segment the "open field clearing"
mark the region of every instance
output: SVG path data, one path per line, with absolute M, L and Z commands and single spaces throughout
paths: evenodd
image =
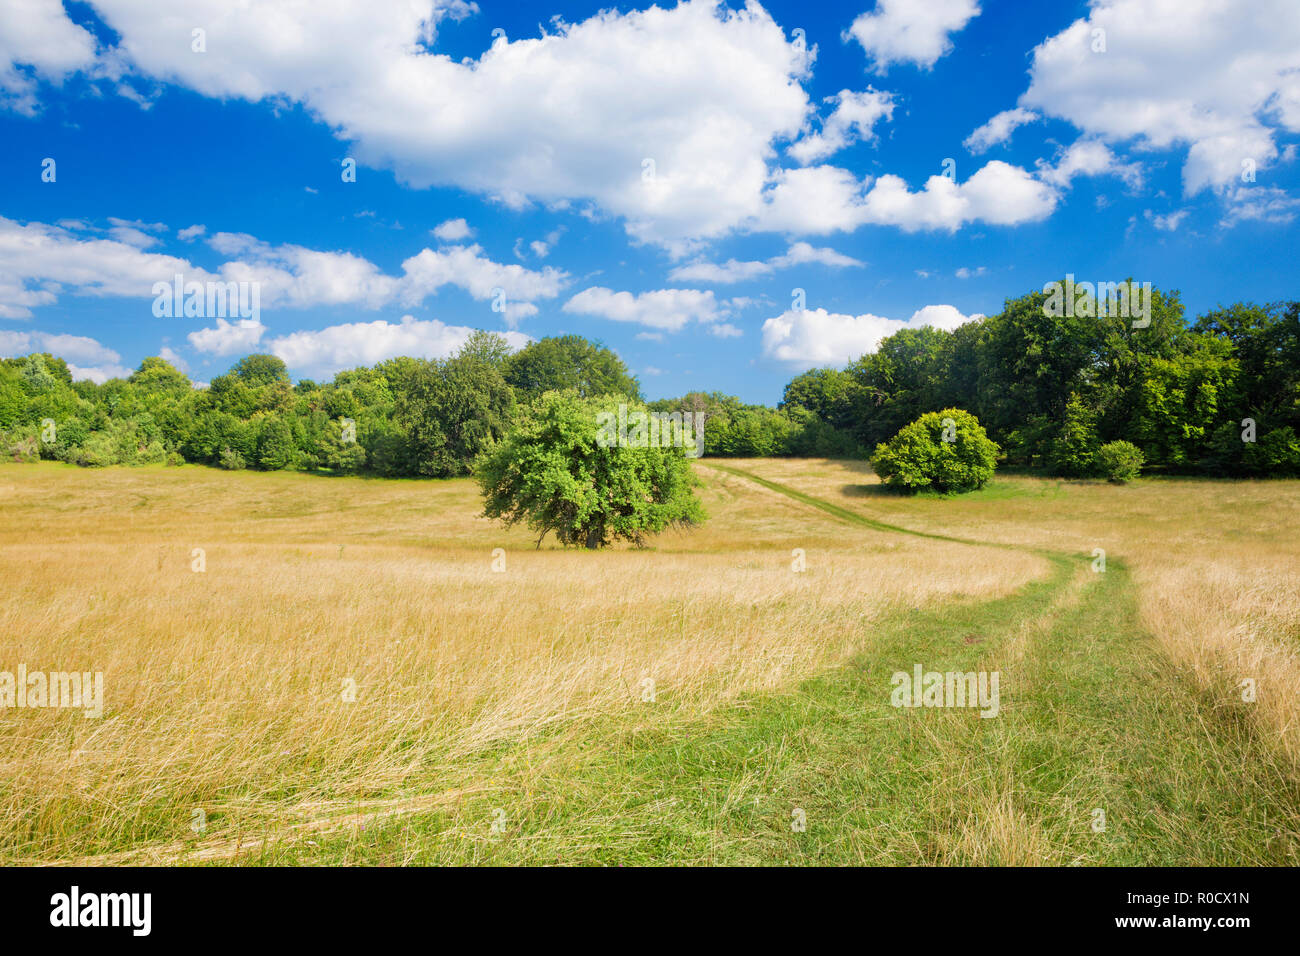
M 1090 560 L 1096 547 L 1125 562 L 1133 575 L 1143 629 L 1155 637 L 1173 662 L 1190 670 L 1212 699 L 1240 698 L 1239 682 L 1247 677 L 1257 681 L 1258 698 L 1249 713 L 1292 759 L 1300 758 L 1300 483 L 1290 481 L 1219 482 L 1193 479 L 1145 481 L 1120 488 L 1101 482 L 1069 482 L 1003 474 L 986 490 L 955 500 L 887 494 L 865 464 L 826 461 L 766 460 L 728 463 L 871 517 L 931 533 L 1076 553 Z
M 80 470 L 56 464 L 0 467 L 1 669 L 103 671 L 104 716 L 34 708 L 0 710 L 0 855 L 4 862 L 558 863 L 1280 864 L 1300 863 L 1300 775 L 1295 771 L 1297 484 L 1148 481 L 1124 488 L 1009 476 L 962 500 L 883 495 L 867 469 L 845 461 L 703 460 L 697 466 L 709 522 L 640 550 L 566 551 L 484 521 L 472 482 L 385 481 L 175 468 Z M 891 707 L 891 673 L 924 669 L 998 672 L 1002 689 L 995 719 L 971 709 Z M 1243 703 L 1238 680 L 1255 678 L 1259 698 Z M 1091 570 L 1095 547 L 1107 551 L 1106 573 Z M 504 571 L 493 571 L 493 549 L 504 549 Z
M 920 606 L 1004 597 L 1051 569 L 1041 556 L 994 551 L 974 562 L 969 547 L 849 527 L 757 485 L 701 469 L 710 521 L 695 531 L 663 535 L 653 551 L 567 552 L 476 517 L 480 504 L 473 483 L 328 479 L 292 474 L 226 473 L 202 468 L 81 470 L 52 464 L 0 467 L 0 571 L 6 587 L 0 622 L 0 669 L 103 671 L 106 701 L 102 719 L 54 708 L 0 711 L 0 844 L 5 861 L 64 861 L 120 853 L 150 859 L 229 857 L 240 842 L 326 829 L 359 810 L 396 814 L 458 806 L 466 794 L 496 795 L 558 777 L 584 787 L 578 767 L 624 734 L 699 726 L 717 707 L 755 693 L 792 691 L 799 680 L 845 662 L 886 618 Z M 508 784 L 495 764 L 503 748 L 517 748 Z M 791 571 L 795 547 L 817 557 L 805 574 Z M 505 571 L 492 571 L 494 548 L 504 548 Z M 201 834 L 191 832 L 195 810 L 203 813 Z

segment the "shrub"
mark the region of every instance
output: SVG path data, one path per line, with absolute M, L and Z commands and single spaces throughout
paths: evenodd
M 527 408 L 513 429 L 479 463 L 478 478 L 485 501 L 484 517 L 503 519 L 508 526 L 523 521 L 542 538 L 553 531 L 562 544 L 600 548 L 620 538 L 641 546 L 647 537 L 672 525 L 694 524 L 705 517 L 692 489 L 697 480 L 682 447 L 634 447 L 598 440 L 602 433 L 600 413 L 615 414 L 621 401 L 630 405 L 629 417 L 644 408 L 624 398 L 584 399 L 574 391 L 545 393 Z
M 1143 453 L 1132 443 L 1120 440 L 1101 445 L 1096 454 L 1097 469 L 1102 476 L 1113 482 L 1121 484 L 1138 477 L 1145 460 Z
M 243 470 L 246 466 L 246 462 L 244 458 L 240 453 L 233 451 L 228 447 L 224 447 L 220 453 L 218 463 L 221 468 L 228 470 Z
M 899 431 L 889 442 L 877 445 L 872 461 L 873 467 L 886 484 L 914 491 L 928 488 L 942 493 L 971 491 L 982 487 L 993 475 L 1000 447 L 988 437 L 976 417 L 958 408 L 925 414 Z

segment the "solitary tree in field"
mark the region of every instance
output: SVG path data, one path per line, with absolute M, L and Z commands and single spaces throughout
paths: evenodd
M 545 393 L 522 412 L 512 430 L 479 462 L 478 477 L 485 500 L 484 516 L 514 524 L 522 522 L 539 534 L 538 545 L 552 531 L 564 545 L 579 544 L 594 550 L 621 539 L 642 546 L 647 538 L 670 526 L 696 524 L 706 517 L 692 490 L 696 480 L 682 446 L 600 441 L 599 413 L 614 413 L 623 398 L 580 398 L 575 391 Z M 630 402 L 632 412 L 641 407 Z
M 903 428 L 888 442 L 877 445 L 872 460 L 873 467 L 885 483 L 912 491 L 929 489 L 943 493 L 971 491 L 982 487 L 993 476 L 999 446 L 989 438 L 976 418 L 964 410 L 951 408 L 938 412 L 927 413 Z

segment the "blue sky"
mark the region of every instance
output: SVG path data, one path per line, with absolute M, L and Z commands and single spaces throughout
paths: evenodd
M 0 354 L 47 350 L 66 356 L 79 375 L 101 380 L 162 352 L 204 382 L 253 350 L 281 354 L 296 377 L 328 378 L 334 370 L 401 354 L 447 355 L 473 327 L 508 333 L 513 343 L 567 331 L 590 336 L 619 351 L 651 399 L 712 388 L 770 404 L 801 368 L 849 361 L 907 323 L 952 327 L 1068 272 L 1094 282 L 1131 277 L 1181 292 L 1190 315 L 1230 301 L 1295 298 L 1300 200 L 1300 7 L 1291 0 L 1099 0 L 1096 4 L 970 0 L 601 7 L 593 3 L 315 3 L 308 21 L 297 3 L 271 0 L 243 11 L 215 0 L 0 1 Z M 155 316 L 154 284 L 181 272 L 188 280 L 258 283 L 258 316 Z M 356 159 L 356 182 L 343 182 L 342 162 Z M 46 158 L 55 160 L 54 182 L 41 181 Z

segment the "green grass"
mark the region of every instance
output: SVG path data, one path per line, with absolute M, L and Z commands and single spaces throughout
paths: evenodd
M 1092 573 L 1086 556 L 1051 553 L 1052 575 L 998 601 L 944 601 L 896 616 L 863 633 L 860 653 L 849 665 L 801 684 L 794 694 L 748 696 L 699 720 L 632 733 L 612 720 L 597 723 L 558 776 L 524 775 L 531 754 L 547 749 L 546 739 L 502 746 L 481 759 L 472 777 L 484 783 L 443 810 L 380 820 L 304 840 L 266 844 L 241 859 L 260 863 L 828 864 L 1297 865 L 1300 794 L 1293 768 L 1280 765 L 1243 710 L 1203 693 L 1170 663 L 1139 625 L 1133 584 L 1123 562 L 1111 558 L 1104 573 Z M 975 710 L 891 707 L 891 674 L 919 663 L 927 670 L 997 670 L 1001 675 L 1001 715 L 983 720 Z M 915 534 L 732 467 L 720 467 L 831 515 L 885 533 Z M 806 815 L 806 832 L 790 828 L 796 807 Z M 1094 810 L 1105 810 L 1106 830 L 1094 831 Z M 504 832 L 490 830 L 497 810 L 504 812 Z

